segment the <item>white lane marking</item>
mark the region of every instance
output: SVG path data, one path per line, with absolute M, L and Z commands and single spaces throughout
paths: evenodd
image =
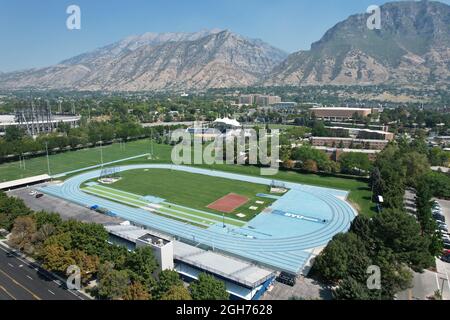
M 15 266 L 10 263 L 8 263 L 9 266 L 13 268 L 15 268 L 13 267 Z
M 27 278 L 30 278 L 28 279 L 33 280 L 33 278 L 31 276 L 27 275 L 26 274 Z
M 76 297 L 81 300 L 83 300 L 85 299 L 81 297 L 76 293 L 70 290 L 66 290 Z M 31 264 L 26 261 L 22 260 L 20 257 L 16 256 L 13 256 L 28 266 L 32 267 L 31 266 Z M 8 250 L 0 246 L 0 250 L 4 251 L 4 252 L 8 253 L 12 252 L 15 253 L 15 251 Z M 53 282 L 54 282 L 60 286 L 62 285 L 62 282 L 60 280 L 56 279 L 54 279 Z M 39 272 L 40 271 L 39 268 L 35 267 L 34 270 Z M 51 278 L 44 274 L 42 275 L 45 277 L 51 280 Z M 54 294 L 53 292 L 52 294 Z
M 55 295 L 55 293 L 48 289 L 48 293 L 49 292 L 53 295 Z
M 440 288 L 438 275 L 439 274 L 435 273 L 437 288 L 440 292 Z

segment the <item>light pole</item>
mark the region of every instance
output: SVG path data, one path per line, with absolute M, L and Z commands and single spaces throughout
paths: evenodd
M 48 147 L 48 143 L 47 141 L 45 142 L 46 150 L 47 165 L 48 171 L 48 175 L 51 176 L 50 165 L 49 158 Z
M 101 163 L 101 167 L 103 170 L 103 156 L 102 141 L 102 137 L 100 134 L 100 143 L 99 141 L 100 145 L 100 149 Z

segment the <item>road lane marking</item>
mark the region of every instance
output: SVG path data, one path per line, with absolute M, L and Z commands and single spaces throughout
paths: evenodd
M 41 271 L 38 267 L 34 267 L 28 262 L 23 260 L 19 257 L 15 255 L 13 256 L 18 260 L 19 260 L 28 266 L 33 268 L 36 271 L 40 273 L 46 278 L 53 281 L 55 283 L 59 286 L 61 286 L 64 284 L 58 279 L 54 279 L 54 277 L 47 276 L 46 273 L 44 273 L 47 271 L 44 269 L 41 270 L 45 271 L 45 272 L 41 272 Z M 85 300 L 84 298 L 80 296 L 76 293 L 70 290 L 64 288 L 62 289 L 71 293 L 71 294 L 75 296 L 79 299 L 81 300 Z M 4 251 L 6 253 L 17 253 L 14 251 L 8 250 L 0 246 L 0 250 Z
M 2 270 L 0 268 L 0 273 L 1 273 L 7 277 L 14 283 L 26 291 L 30 294 L 37 300 L 42 300 L 42 299 L 30 290 L 21 284 L 9 275 Z
M 10 263 L 8 263 L 9 266 L 13 268 L 15 268 L 13 267 L 15 266 Z
M 27 275 L 27 279 L 28 277 L 30 280 L 34 280 L 33 279 L 31 276 Z
M 0 285 L 0 289 L 4 291 L 8 296 L 14 300 L 17 300 L 17 298 L 10 293 L 7 289 Z
M 48 289 L 48 293 L 49 292 L 53 295 L 55 295 L 55 293 Z

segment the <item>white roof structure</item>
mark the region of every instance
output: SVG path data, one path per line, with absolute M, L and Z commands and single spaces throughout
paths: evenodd
M 270 278 L 274 276 L 274 271 L 256 265 L 250 262 L 216 252 L 206 250 L 186 244 L 177 240 L 173 240 L 174 248 L 174 258 L 178 260 L 212 273 L 216 274 L 240 284 L 250 287 L 256 287 L 260 285 Z M 134 226 L 110 225 L 105 227 L 108 232 L 129 241 L 134 242 L 139 238 L 149 233 L 160 236 L 159 233 Z
M 8 189 L 20 186 L 28 185 L 32 184 L 49 180 L 51 178 L 49 175 L 45 174 L 43 175 L 35 176 L 11 181 L 0 183 L 0 190 Z
M 81 117 L 82 116 L 63 116 L 53 115 L 51 119 L 50 120 L 51 123 L 70 122 L 75 122 L 80 121 Z M 0 126 L 15 126 L 20 125 L 20 123 L 16 121 L 15 116 L 13 115 L 0 115 Z M 47 121 L 41 121 L 43 120 L 39 119 L 34 122 L 36 123 L 44 123 Z
M 231 119 L 227 117 L 222 119 L 219 118 L 214 121 L 214 123 L 218 123 L 227 125 L 235 127 L 241 127 L 241 124 L 235 119 Z

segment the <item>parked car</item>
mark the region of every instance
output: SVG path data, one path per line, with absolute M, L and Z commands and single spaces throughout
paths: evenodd
M 38 199 L 43 197 L 45 195 L 41 193 L 39 193 L 35 195 L 35 198 Z
M 285 284 L 292 287 L 295 286 L 296 282 L 296 276 L 283 272 L 281 272 L 279 276 L 278 276 L 276 280 L 281 283 Z
M 445 239 L 443 240 L 444 248 L 446 249 L 450 249 L 450 240 Z
M 442 255 L 441 260 L 445 262 L 450 263 L 450 255 L 445 255 L 447 256 L 443 256 Z
M 445 223 L 446 221 L 444 216 L 442 215 L 435 215 L 433 216 L 436 221 L 439 221 Z

